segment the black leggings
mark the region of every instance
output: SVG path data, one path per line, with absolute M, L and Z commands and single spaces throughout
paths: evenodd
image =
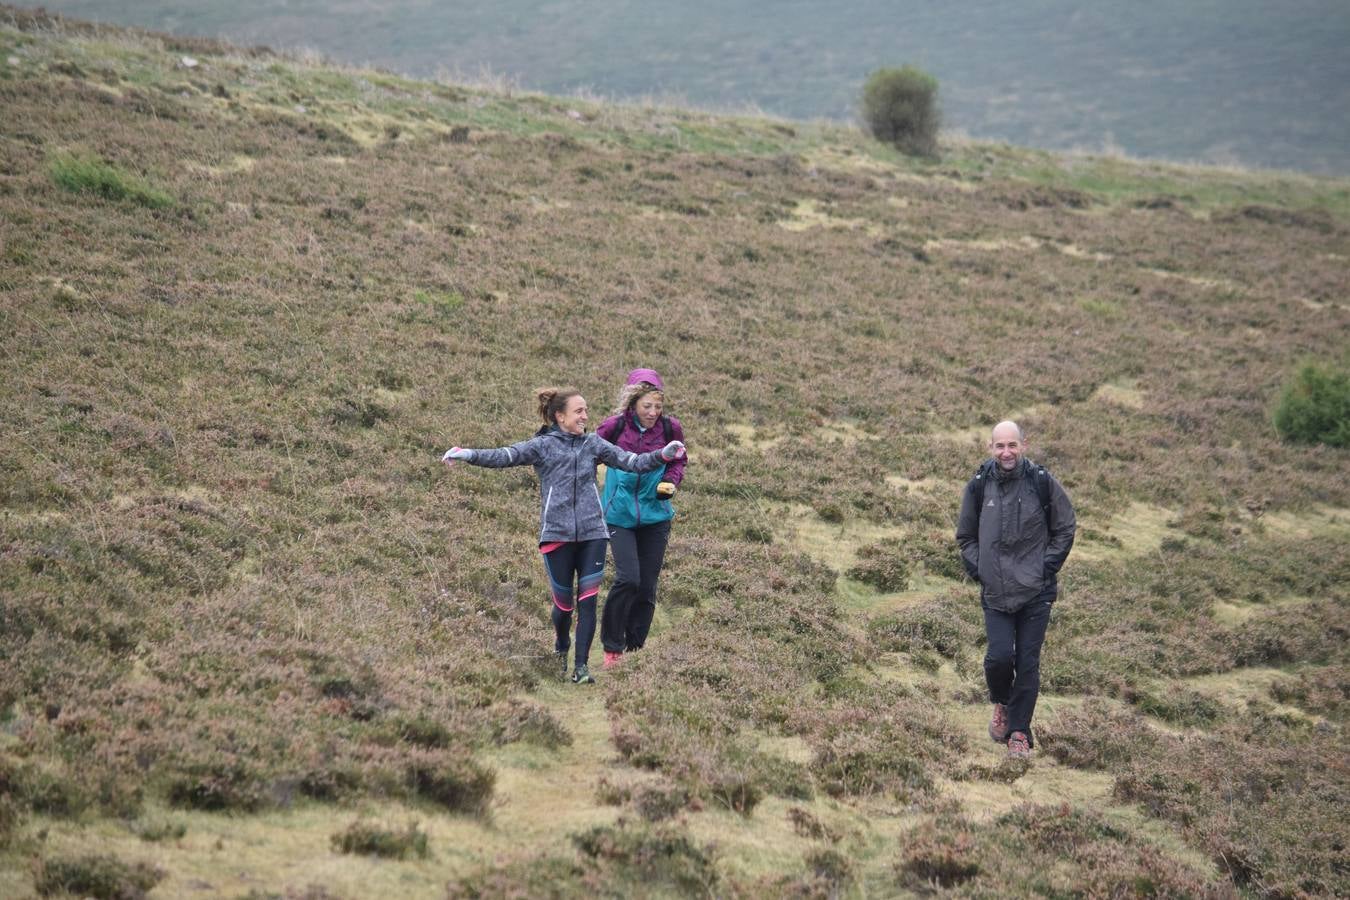
M 602 614 L 601 635 L 604 650 L 612 652 L 623 652 L 642 648 L 648 635 L 655 609 L 656 588 L 671 530 L 671 520 L 631 529 L 610 525 L 611 543 L 615 568 L 615 579 L 608 593 Z
M 553 542 L 541 544 L 540 549 L 549 578 L 552 601 L 552 619 L 555 629 L 555 652 L 564 653 L 569 649 L 573 609 L 578 611 L 575 665 L 587 665 L 596 622 L 596 598 L 603 575 L 607 541 L 596 539 L 581 542 Z M 573 590 L 574 577 L 576 585 L 575 594 Z

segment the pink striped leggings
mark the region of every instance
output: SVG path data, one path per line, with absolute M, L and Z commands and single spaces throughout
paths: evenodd
M 540 549 L 549 578 L 552 601 L 552 619 L 555 629 L 555 652 L 565 653 L 569 649 L 573 610 L 577 611 L 575 665 L 587 665 L 596 625 L 596 599 L 603 574 L 608 541 L 602 539 L 574 542 L 553 542 L 541 544 Z M 575 595 L 573 589 L 574 580 L 576 585 Z

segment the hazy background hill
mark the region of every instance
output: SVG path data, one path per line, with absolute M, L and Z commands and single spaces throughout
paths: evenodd
M 428 0 L 241 0 L 231 3 L 154 0 L 49 0 L 45 8 L 98 20 L 284 47 L 309 46 L 339 59 L 425 76 L 491 71 L 552 94 L 587 89 L 606 96 L 675 95 L 702 106 L 753 107 L 793 118 L 850 118 L 862 78 L 873 68 L 914 61 L 940 78 L 948 126 L 982 138 L 1056 149 L 1116 149 L 1138 156 L 1297 169 L 1322 173 L 1350 173 L 1350 7 L 1342 0 L 1198 0 L 1184 3 L 1047 0 L 894 3 L 881 0 L 719 2 L 715 0 L 509 0 L 441 3 Z

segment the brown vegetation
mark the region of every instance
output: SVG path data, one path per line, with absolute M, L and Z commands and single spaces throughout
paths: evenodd
M 1350 195 L 1342 182 L 1068 159 L 1005 148 L 952 145 L 940 165 L 902 159 L 851 131 L 661 110 L 586 107 L 553 98 L 498 95 L 0 11 L 0 416 L 0 893 L 22 895 L 90 873 L 133 889 L 181 893 L 210 855 L 206 828 L 287 830 L 279 818 L 332 809 L 297 859 L 331 858 L 334 825 L 370 804 L 396 806 L 425 827 L 432 857 L 398 862 L 401 895 L 542 896 L 649 886 L 654 893 L 878 895 L 943 886 L 967 893 L 1346 895 L 1344 743 L 1350 551 L 1345 449 L 1284 445 L 1266 423 L 1291 359 L 1344 350 Z M 574 380 L 598 406 L 635 364 L 659 368 L 691 450 L 653 640 L 587 694 L 553 686 L 532 474 L 441 468 L 445 447 L 502 445 L 532 432 L 531 388 Z M 1065 570 L 1042 671 L 1049 713 L 1035 763 L 1010 773 L 983 734 L 978 600 L 944 544 L 985 425 L 1014 412 L 1079 507 L 1079 548 Z M 62 186 L 52 166 L 65 157 L 102 162 L 169 204 Z M 1288 670 L 1268 699 L 1241 700 L 1196 681 L 1256 665 Z M 163 823 L 167 806 L 187 830 L 157 842 L 107 837 L 107 822 Z M 241 861 L 269 891 L 311 890 L 281 867 Z M 554 773 L 566 756 L 571 780 L 526 798 L 524 772 Z M 1079 786 L 1069 805 L 1022 805 L 1049 784 Z M 536 817 L 529 841 L 493 829 Z M 805 207 L 820 215 L 805 229 L 782 226 Z M 344 883 L 385 891 L 364 869 Z M 802 553 L 801 533 L 838 552 Z

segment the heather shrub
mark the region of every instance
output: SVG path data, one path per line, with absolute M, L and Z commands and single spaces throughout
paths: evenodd
M 1273 414 L 1275 428 L 1282 438 L 1288 441 L 1308 444 L 1319 443 L 1334 447 L 1350 447 L 1350 372 L 1344 367 L 1305 362 L 1282 389 Z
M 0 756 L 0 850 L 8 847 L 22 820 L 23 810 L 17 794 L 17 776 L 16 769 L 8 757 Z
M 159 869 L 144 863 L 127 864 L 113 856 L 92 854 L 72 857 L 58 856 L 41 858 L 36 862 L 34 882 L 38 893 L 45 896 L 58 895 L 69 895 L 98 898 L 102 900 L 141 900 L 165 875 Z
M 214 758 L 205 758 L 189 761 L 170 778 L 166 798 L 174 806 L 205 811 L 232 811 L 252 812 L 262 808 L 268 800 L 267 783 L 264 775 L 252 762 L 236 755 L 222 754 Z
M 492 711 L 493 742 L 501 745 L 519 742 L 527 743 L 550 749 L 555 749 L 571 745 L 573 741 L 572 735 L 560 721 L 546 708 L 539 704 L 512 699 Z
M 1272 683 L 1270 690 L 1271 696 L 1279 702 L 1296 706 L 1313 715 L 1320 715 L 1339 723 L 1345 723 L 1350 705 L 1350 674 L 1344 666 L 1330 666 L 1316 670 L 1301 672 L 1291 679 L 1285 679 Z
M 892 144 L 907 155 L 936 156 L 940 115 L 937 101 L 938 83 L 934 77 L 910 64 L 900 68 L 883 68 L 870 74 L 863 86 L 861 102 L 861 112 L 864 124 L 871 135 L 880 141 Z
M 33 811 L 57 818 L 74 818 L 92 805 L 93 800 L 85 786 L 61 769 L 27 763 L 11 769 L 5 780 L 13 797 Z
M 718 882 L 713 848 L 697 845 L 687 834 L 670 826 L 633 825 L 621 820 L 618 824 L 598 826 L 572 836 L 572 841 L 581 853 L 636 884 L 648 885 L 652 883 L 666 884 L 686 893 L 709 894 Z
M 900 591 L 907 587 L 910 574 L 910 567 L 904 555 L 901 542 L 892 540 L 863 546 L 857 551 L 858 562 L 847 571 L 847 576 L 853 579 L 870 585 L 882 591 Z
M 932 791 L 934 783 L 929 767 L 939 770 L 949 769 L 968 746 L 967 739 L 926 702 L 912 697 L 897 697 L 876 687 L 843 698 L 837 707 L 822 712 L 808 740 L 814 750 L 811 771 L 824 790 L 832 796 L 845 797 L 887 794 L 911 803 Z
M 594 894 L 594 867 L 589 864 L 583 865 L 573 858 L 545 856 L 520 860 L 499 861 L 478 871 L 450 882 L 447 886 L 446 900 L 496 900 L 500 898 L 542 898 L 546 900 L 561 900 Z
M 874 618 L 868 624 L 868 634 L 872 642 L 879 650 L 905 652 L 914 654 L 930 651 L 948 659 L 961 657 L 978 646 L 983 639 L 983 629 L 977 617 L 981 614 L 977 602 L 950 593 L 938 598 Z
M 628 802 L 633 796 L 634 788 L 630 785 L 611 782 L 607 777 L 601 776 L 597 784 L 596 795 L 596 802 L 602 805 L 611 806 L 620 806 Z
M 392 829 L 380 824 L 358 820 L 339 832 L 332 835 L 330 841 L 334 850 L 341 853 L 370 855 L 388 858 L 403 859 L 411 855 L 420 858 L 426 858 L 429 854 L 427 835 L 414 822 L 401 830 Z
M 410 755 L 405 764 L 405 775 L 408 787 L 414 795 L 435 803 L 452 812 L 479 815 L 485 813 L 491 800 L 496 779 L 495 772 L 479 765 L 460 750 L 418 753 Z
M 1095 812 L 1065 804 L 1057 806 L 1028 804 L 1014 809 L 991 822 L 974 822 L 960 816 L 942 815 L 919 826 L 907 836 L 894 870 L 900 887 L 919 893 L 955 888 L 968 895 L 1128 897 L 1232 897 L 1235 892 L 1163 854 L 1160 850 L 1106 821 Z
M 640 816 L 646 821 L 654 822 L 669 818 L 690 804 L 691 794 L 686 786 L 674 784 L 658 784 L 641 787 L 634 792 L 632 801 Z
M 187 829 L 186 824 L 165 819 L 153 819 L 146 821 L 135 821 L 128 825 L 129 830 L 143 841 L 154 843 L 169 840 L 178 840 L 186 835 Z
M 906 837 L 903 851 L 896 867 L 901 885 L 915 891 L 932 890 L 932 886 L 947 889 L 963 884 L 979 874 L 982 855 L 968 824 L 959 822 L 924 822 Z
M 1139 716 L 1113 709 L 1101 703 L 1089 703 L 1078 709 L 1065 710 L 1041 722 L 1036 733 L 1040 749 L 1062 763 L 1077 768 L 1101 770 L 1113 770 L 1130 761 L 1134 756 L 1151 752 L 1159 739 L 1155 731 L 1147 726 Z
M 905 542 L 905 552 L 912 565 L 922 568 L 927 575 L 963 581 L 966 575 L 958 547 L 948 531 L 929 528 L 920 531 Z
M 446 748 L 454 741 L 455 735 L 445 724 L 424 714 L 412 716 L 396 716 L 389 722 L 398 738 L 425 748 Z
M 873 731 L 843 731 L 826 740 L 817 752 L 813 761 L 813 771 L 828 794 L 838 797 L 853 797 L 885 792 L 908 803 L 933 789 L 933 782 L 922 761 L 893 734 L 880 734 Z
M 804 837 L 817 840 L 826 840 L 832 843 L 837 843 L 842 839 L 842 835 L 809 811 L 801 807 L 793 806 L 788 809 L 787 816 L 797 834 Z
M 849 858 L 830 846 L 811 850 L 805 858 L 808 870 L 815 880 L 824 884 L 829 890 L 830 894 L 835 895 L 852 882 L 855 876 L 854 867 Z
M 1218 859 L 1237 885 L 1271 896 L 1343 896 L 1350 887 L 1350 875 L 1341 863 L 1350 837 L 1342 814 L 1350 798 L 1350 784 L 1340 737 L 1317 729 L 1293 730 L 1266 721 L 1253 723 L 1252 729 L 1232 729 L 1160 744 L 1156 752 L 1135 757 L 1115 779 L 1114 794 L 1120 800 L 1140 803 L 1153 815 L 1183 825 L 1192 841 Z
M 1156 692 L 1145 690 L 1138 691 L 1132 699 L 1135 706 L 1142 713 L 1160 718 L 1176 725 L 1197 727 L 1206 726 L 1219 720 L 1225 712 L 1221 703 L 1203 694 L 1174 684 L 1165 690 Z

